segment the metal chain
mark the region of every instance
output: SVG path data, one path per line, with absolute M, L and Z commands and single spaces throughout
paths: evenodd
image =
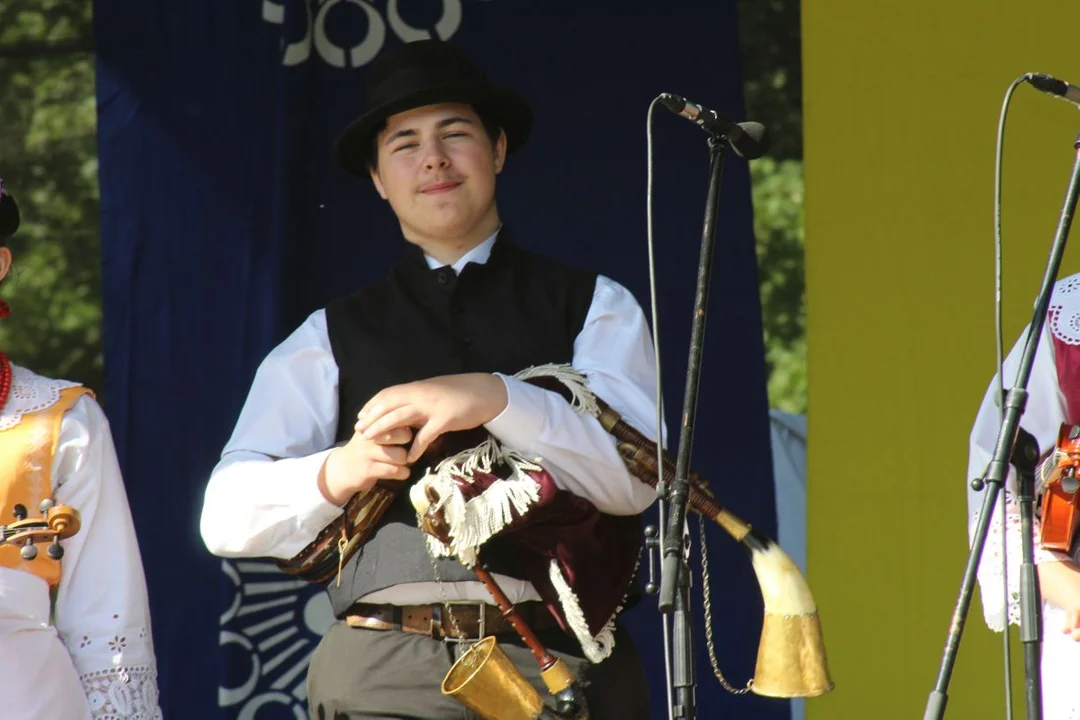
M 707 650 L 714 674 L 725 690 L 734 695 L 742 695 L 748 693 L 753 686 L 753 678 L 748 680 L 745 688 L 737 689 L 728 682 L 720 669 L 715 653 L 712 624 L 712 619 L 710 585 L 706 541 L 705 523 L 699 520 L 698 523 L 701 547 L 702 581 L 702 586 Z
M 438 569 L 438 562 L 433 556 L 431 559 L 434 577 L 439 589 L 445 611 L 450 622 L 451 630 L 456 638 L 464 638 L 464 634 L 461 631 L 449 600 L 446 594 L 445 588 Z

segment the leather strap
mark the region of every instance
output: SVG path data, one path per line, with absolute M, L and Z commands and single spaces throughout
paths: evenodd
M 447 640 L 477 640 L 485 636 L 516 632 L 508 620 L 504 619 L 496 606 L 474 603 L 461 603 L 399 606 L 361 603 L 356 603 L 348 609 L 343 619 L 351 627 L 383 631 L 396 630 Z M 523 621 L 536 633 L 558 627 L 557 621 L 542 603 L 533 601 L 521 603 L 515 606 Z M 455 622 L 460 634 L 455 635 Z

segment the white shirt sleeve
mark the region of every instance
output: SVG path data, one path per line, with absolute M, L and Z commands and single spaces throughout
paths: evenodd
M 1001 631 L 1006 623 L 1003 577 L 1007 574 L 1010 595 L 1009 622 L 1019 625 L 1019 569 L 1022 558 L 1022 540 L 1015 471 L 1011 464 L 1005 487 L 999 497 L 990 523 L 978 575 L 985 619 L 991 629 Z M 1043 328 L 1028 385 L 1029 396 L 1024 413 L 1020 416 L 1020 426 L 1036 438 L 1042 455 L 1055 446 L 1060 425 L 1065 421 L 1065 403 L 1059 387 L 1053 346 L 1049 328 Z M 969 544 L 973 541 L 986 491 L 977 492 L 970 487 L 971 479 L 982 476 L 993 454 L 1002 417 L 998 401 L 998 378 L 995 373 L 982 402 L 970 435 L 967 489 Z M 1026 328 L 1004 361 L 1004 387 L 1006 391 L 1014 384 L 1028 330 Z M 1035 544 L 1035 563 L 1069 559 L 1067 554 L 1042 549 Z M 1004 501 L 1006 512 L 1005 528 L 1001 525 L 1001 505 Z M 1038 533 L 1039 519 L 1034 517 L 1034 531 Z M 1007 562 L 1006 570 L 1002 569 L 1003 551 Z
M 213 554 L 225 557 L 293 557 L 316 537 L 343 509 L 325 500 L 317 485 L 318 474 L 335 441 L 338 418 L 338 370 L 327 336 L 325 311 L 319 309 L 261 362 L 233 433 L 211 475 L 205 494 L 200 529 L 205 544 Z
M 508 404 L 504 411 L 485 426 L 501 443 L 528 456 L 539 456 L 558 486 L 592 502 L 600 511 L 617 516 L 642 513 L 656 498 L 656 490 L 630 475 L 617 451 L 615 440 L 594 417 L 579 415 L 561 395 L 500 374 L 508 389 Z M 593 300 L 582 330 L 575 340 L 572 367 L 586 375 L 591 389 L 631 425 L 650 439 L 657 438 L 653 344 L 648 323 L 634 296 L 623 286 L 604 276 L 598 276 Z
M 153 648 L 147 590 L 140 551 L 107 420 L 99 405 L 90 396 L 84 396 L 64 416 L 52 469 L 56 503 L 72 506 L 80 512 L 81 528 L 74 536 L 61 542 L 65 552 L 61 562 L 62 573 L 55 601 L 55 623 L 60 639 L 67 648 L 87 694 L 92 718 L 160 718 L 156 662 Z

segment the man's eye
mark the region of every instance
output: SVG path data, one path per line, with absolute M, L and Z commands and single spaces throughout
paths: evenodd
M 395 148 L 393 152 L 398 152 L 402 150 L 411 149 L 416 147 L 418 145 L 415 143 L 410 143 L 402 145 Z

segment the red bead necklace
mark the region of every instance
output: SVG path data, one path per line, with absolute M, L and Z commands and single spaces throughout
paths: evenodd
M 10 361 L 4 353 L 0 350 L 0 411 L 5 406 L 11 390 L 13 378 L 13 373 Z

